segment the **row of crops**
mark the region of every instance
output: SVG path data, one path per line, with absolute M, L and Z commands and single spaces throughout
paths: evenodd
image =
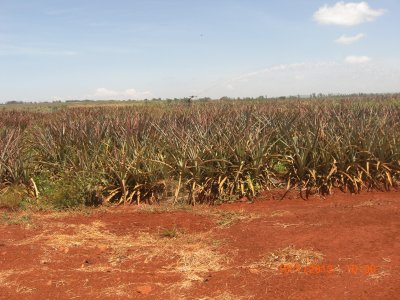
M 138 203 L 142 201 L 152 202 L 164 199 L 191 203 L 228 201 L 244 196 L 253 197 L 263 190 L 274 188 L 297 189 L 306 195 L 310 193 L 329 193 L 335 188 L 357 193 L 363 189 L 389 189 L 397 186 L 400 174 L 400 96 L 359 97 L 331 99 L 242 101 L 217 101 L 186 103 L 153 103 L 114 107 L 67 108 L 56 112 L 0 111 L 0 190 L 15 185 L 23 186 L 34 191 L 34 197 L 61 198 L 64 206 L 70 206 L 80 203 Z

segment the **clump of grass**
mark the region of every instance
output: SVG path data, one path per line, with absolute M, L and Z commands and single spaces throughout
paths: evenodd
M 219 210 L 216 212 L 210 213 L 213 215 L 217 217 L 217 224 L 221 227 L 228 227 L 240 221 L 249 221 L 255 219 L 259 217 L 259 215 L 242 210 L 238 211 L 231 211 Z
M 14 210 L 14 209 L 23 208 L 30 201 L 30 197 L 28 192 L 26 186 L 22 185 L 11 185 L 5 187 L 1 190 L 0 191 L 0 207 L 2 207 Z
M 90 186 L 91 178 L 85 178 L 80 175 L 75 175 L 64 173 L 59 176 L 54 176 L 52 177 L 48 174 L 36 177 L 35 180 L 40 193 L 40 197 L 39 201 L 41 205 L 51 207 L 57 209 L 68 209 L 85 206 L 84 205 L 96 204 L 96 201 L 93 189 L 95 189 Z
M 273 211 L 270 215 L 270 217 L 281 217 L 286 215 L 290 215 L 290 212 L 285 210 L 277 210 Z
M 238 212 L 220 211 L 219 214 L 219 219 L 217 222 L 218 225 L 222 227 L 227 227 L 233 224 L 239 220 L 244 219 L 247 217 L 243 215 L 243 213 Z
M 297 249 L 292 245 L 285 248 L 276 250 L 268 255 L 265 260 L 263 264 L 268 268 L 272 270 L 278 270 L 280 266 L 284 265 L 287 266 L 307 266 L 320 263 L 323 259 L 324 255 L 320 252 L 312 249 Z
M 176 227 L 174 226 L 175 227 L 163 229 L 160 234 L 161 237 L 168 238 L 173 238 L 177 237 L 178 233 L 178 231 Z
M 0 219 L 0 223 L 2 224 L 13 225 L 31 225 L 32 223 L 32 219 L 31 215 L 27 214 L 23 215 L 19 215 L 13 214 L 3 213 L 3 214 Z

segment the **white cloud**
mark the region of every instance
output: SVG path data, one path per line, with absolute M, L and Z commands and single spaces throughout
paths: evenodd
M 293 77 L 297 80 L 304 80 L 305 78 L 305 76 L 301 74 L 297 74 Z
M 62 101 L 62 97 L 58 96 L 53 96 L 51 99 L 51 101 Z
M 354 43 L 361 40 L 362 39 L 367 36 L 363 33 L 361 33 L 354 36 L 350 36 L 344 35 L 340 36 L 339 38 L 335 40 L 335 42 L 340 44 L 347 45 Z
M 118 95 L 118 91 L 117 93 L 116 91 L 104 88 L 98 88 L 97 90 L 96 88 L 95 96 L 98 97 L 113 97 Z
M 124 91 L 117 91 L 105 88 L 97 88 L 94 95 L 89 98 L 95 97 L 93 98 L 105 100 L 110 99 L 116 100 L 127 99 L 142 99 L 147 98 L 152 96 L 152 93 L 148 91 L 144 91 L 142 92 L 134 90 L 136 89 L 131 88 Z
M 371 61 L 371 58 L 367 56 L 348 56 L 345 58 L 345 62 L 349 64 L 361 64 L 366 63 Z
M 267 68 L 256 70 L 219 83 L 200 95 L 216 98 L 223 96 L 240 97 L 267 95 L 268 97 L 288 95 L 308 95 L 312 93 L 336 94 L 341 93 L 380 93 L 399 92 L 400 80 L 400 60 L 388 61 L 359 56 L 355 56 L 345 61 L 331 61 L 309 62 L 271 66 Z M 235 86 L 234 90 L 229 89 L 229 85 Z
M 248 81 L 248 79 L 252 77 L 261 75 L 262 74 L 271 72 L 276 71 L 283 71 L 289 69 L 297 68 L 302 66 L 304 65 L 303 63 L 297 64 L 299 63 L 295 63 L 293 64 L 289 64 L 283 65 L 285 64 L 277 65 L 273 66 L 259 70 L 252 72 L 246 73 L 231 80 L 228 82 L 232 82 L 239 81 L 244 82 Z
M 341 1 L 332 6 L 325 5 L 318 10 L 318 11 L 314 13 L 314 19 L 321 24 L 331 25 L 352 26 L 367 22 L 370 22 L 381 16 L 386 12 L 382 9 L 372 9 L 367 2 L 363 2 L 355 3 L 351 2 L 347 3 Z

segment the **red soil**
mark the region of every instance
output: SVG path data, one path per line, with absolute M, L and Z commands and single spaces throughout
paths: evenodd
M 292 197 L 283 201 L 271 200 L 258 200 L 253 203 L 243 202 L 212 207 L 199 207 L 168 211 L 162 207 L 122 207 L 94 210 L 90 213 L 48 214 L 31 213 L 30 218 L 22 218 L 21 213 L 15 214 L 9 213 L 0 226 L 0 299 L 215 299 L 400 299 L 400 198 L 398 193 L 366 192 L 360 195 L 338 193 L 327 198 L 315 197 L 306 201 Z M 289 245 L 298 250 L 311 250 L 322 254 L 324 258 L 311 266 L 297 265 L 300 269 L 267 265 L 272 253 L 278 254 Z M 268 193 L 263 197 L 271 198 Z

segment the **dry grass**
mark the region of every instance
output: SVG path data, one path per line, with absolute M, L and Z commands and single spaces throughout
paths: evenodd
M 368 200 L 370 201 L 366 201 L 352 206 L 355 208 L 362 207 L 372 207 L 377 205 L 381 205 L 379 203 L 372 200 Z
M 37 288 L 32 288 L 24 286 L 18 285 L 16 288 L 16 292 L 18 293 L 29 294 L 33 293 L 36 289 Z
M 368 276 L 368 280 L 378 280 L 384 277 L 389 276 L 390 276 L 390 273 L 387 271 L 384 270 L 378 273 L 372 274 Z
M 4 213 L 0 214 L 0 225 L 22 225 L 27 228 L 32 227 L 33 227 L 32 216 L 31 214 L 23 213 Z
M 217 250 L 219 242 L 210 238 L 210 233 L 203 233 L 189 234 L 178 231 L 173 237 L 166 238 L 159 234 L 142 232 L 136 235 L 117 235 L 109 231 L 104 223 L 96 221 L 90 224 L 70 225 L 70 229 L 72 229 L 70 233 L 55 233 L 50 229 L 40 235 L 28 239 L 14 244 L 31 244 L 33 241 L 42 243 L 45 247 L 43 252 L 49 254 L 45 250 L 50 248 L 67 251 L 71 248 L 99 249 L 107 249 L 102 254 L 107 256 L 108 261 L 107 265 L 95 265 L 97 271 L 99 268 L 108 269 L 111 267 L 118 267 L 123 261 L 129 261 L 135 264 L 151 262 L 155 260 L 159 262 L 168 261 L 165 270 L 182 273 L 187 277 L 197 277 L 194 275 L 212 271 L 217 271 L 221 269 L 223 264 L 226 260 Z M 84 267 L 85 271 L 90 271 L 91 267 Z M 175 262 L 171 264 L 171 259 Z
M 163 201 L 158 204 L 151 205 L 147 204 L 142 204 L 136 209 L 140 212 L 157 213 L 171 212 L 182 211 L 188 211 L 193 212 L 193 213 L 199 209 L 197 206 L 195 211 L 193 206 L 188 204 L 172 204 L 170 200 L 167 201 Z
M 37 220 L 47 222 L 57 221 L 60 220 L 61 224 L 65 224 L 64 219 L 68 217 L 78 216 L 82 216 L 86 217 L 88 216 L 92 216 L 99 213 L 105 213 L 109 214 L 118 213 L 120 212 L 113 207 L 103 205 L 105 206 L 100 206 L 95 208 L 82 206 L 77 208 L 73 208 L 62 210 L 55 210 L 51 208 L 45 209 L 38 212 L 32 211 L 32 213 Z
M 255 219 L 259 218 L 260 216 L 256 214 L 252 213 L 246 212 L 242 210 L 236 212 L 232 211 L 227 211 L 220 210 L 213 212 L 209 212 L 209 214 L 213 215 L 217 218 L 218 218 L 217 224 L 221 227 L 228 227 L 242 221 L 248 222 Z
M 362 202 L 353 206 L 354 208 L 365 207 L 371 207 L 378 206 L 387 205 L 393 202 L 391 201 L 381 201 L 367 200 L 369 201 Z
M 103 296 L 110 297 L 122 297 L 126 299 L 129 299 L 134 297 L 136 295 L 132 292 L 132 288 L 133 284 L 122 284 L 115 286 L 106 288 L 101 291 L 101 295 Z
M 223 292 L 223 293 L 214 297 L 209 297 L 199 298 L 199 300 L 234 300 L 247 299 L 251 299 L 254 297 L 246 297 L 234 295 L 228 292 Z
M 273 211 L 270 215 L 270 217 L 281 217 L 286 215 L 290 215 L 291 213 L 291 212 L 284 210 L 275 210 L 277 211 Z
M 297 249 L 292 245 L 285 248 L 276 250 L 268 255 L 264 261 L 263 265 L 272 270 L 278 270 L 281 265 L 284 265 L 292 267 L 295 266 L 300 266 L 302 267 L 320 263 L 323 259 L 324 255 L 320 252 L 309 249 Z
M 87 248 L 94 248 L 105 243 L 112 243 L 114 248 L 119 248 L 128 246 L 132 245 L 129 238 L 125 236 L 119 237 L 111 233 L 105 228 L 105 224 L 99 221 L 96 221 L 88 225 L 84 224 L 78 225 L 69 225 L 69 227 L 73 228 L 73 234 L 64 234 L 56 233 L 44 235 L 47 245 L 55 248 L 68 247 L 79 247 L 83 245 Z
M 272 221 L 268 221 L 265 223 L 267 223 L 271 226 L 284 228 L 285 229 L 291 227 L 305 226 L 309 227 L 316 226 L 322 226 L 322 223 L 314 223 L 306 224 L 302 222 L 303 223 L 285 223 Z
M 288 223 L 284 223 L 276 222 L 278 223 L 274 223 L 273 226 L 281 227 L 285 229 L 289 227 L 291 227 L 295 226 L 295 227 L 303 225 L 302 223 L 292 223 L 294 224 Z
M 159 266 L 157 273 L 180 274 L 183 278 L 166 289 L 171 293 L 179 292 L 179 290 L 190 288 L 193 282 L 203 280 L 206 273 L 218 271 L 224 268 L 228 262 L 227 257 L 218 251 L 220 242 L 211 238 L 210 232 L 190 234 L 183 232 L 178 229 L 173 237 L 164 237 L 159 233 L 140 232 L 136 234 L 117 235 L 109 231 L 104 223 L 97 221 L 90 224 L 70 225 L 63 233 L 55 232 L 51 226 L 42 234 L 20 242 L 22 244 L 41 243 L 43 250 L 41 260 L 48 262 L 55 262 L 59 257 L 60 250 L 68 254 L 72 248 L 100 250 L 106 250 L 101 253 L 103 259 L 95 264 L 83 264 L 75 270 L 81 272 L 94 272 L 114 270 L 131 273 L 136 272 L 140 268 L 149 263 Z M 102 295 L 119 295 L 123 297 L 127 296 L 128 286 L 121 286 L 116 289 L 106 289 Z M 59 251 L 48 251 L 54 249 Z
M 201 245 L 197 245 L 191 249 L 183 249 L 178 253 L 179 259 L 176 268 L 177 271 L 188 274 L 199 274 L 208 272 L 213 271 L 217 271 L 222 269 L 222 264 L 221 264 L 224 260 L 222 256 L 211 247 L 201 248 Z
M 10 276 L 16 273 L 16 271 L 12 270 L 6 270 L 4 271 L 0 271 L 0 286 L 7 286 L 9 284 L 8 279 Z
M 36 289 L 34 289 L 20 285 L 17 281 L 9 279 L 14 275 L 20 275 L 33 272 L 33 269 L 22 269 L 20 270 L 1 270 L 0 273 L 0 292 L 2 288 L 6 288 L 15 289 L 15 292 L 20 293 L 31 293 Z M 1 292 L 0 294 L 1 297 Z

